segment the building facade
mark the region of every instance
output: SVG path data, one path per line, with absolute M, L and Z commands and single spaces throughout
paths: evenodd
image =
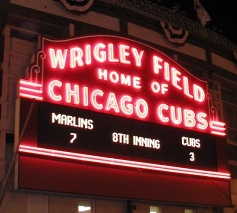
M 107 212 L 120 213 L 151 213 L 183 212 L 187 213 L 230 212 L 235 212 L 237 203 L 236 193 L 237 165 L 237 99 L 237 65 L 235 54 L 237 46 L 223 37 L 178 13 L 175 13 L 159 4 L 148 1 L 137 1 L 107 0 L 87 1 L 77 5 L 77 1 L 43 1 L 1 0 L 0 5 L 0 26 L 2 33 L 0 41 L 1 81 L 0 105 L 1 113 L 0 169 L 1 187 L 1 213 L 25 212 L 30 213 L 92 212 L 97 213 Z M 45 37 L 51 41 L 68 41 L 73 38 L 76 46 L 81 42 L 80 38 L 94 37 L 98 38 L 118 38 L 128 46 L 141 47 L 148 52 L 157 50 L 163 54 L 161 59 L 184 69 L 183 73 L 195 82 L 194 78 L 207 82 L 208 90 L 212 97 L 217 117 L 226 123 L 226 137 L 216 140 L 217 145 L 210 148 L 211 153 L 204 153 L 207 159 L 213 154 L 211 150 L 215 150 L 217 157 L 214 161 L 219 169 L 218 174 L 230 173 L 230 180 L 220 178 L 200 177 L 201 173 L 198 168 L 198 175 L 194 177 L 176 173 L 166 174 L 164 170 L 145 172 L 140 167 L 133 169 L 112 167 L 106 164 L 95 165 L 91 162 L 83 163 L 71 163 L 71 159 L 50 161 L 50 157 L 40 158 L 19 152 L 18 144 L 25 135 L 20 132 L 35 132 L 34 121 L 30 119 L 25 131 L 23 121 L 18 119 L 27 120 L 27 115 L 30 111 L 29 104 L 21 104 L 21 109 L 17 108 L 16 100 L 19 96 L 19 79 L 26 79 L 30 76 L 29 71 L 36 62 L 37 50 L 42 50 L 46 44 Z M 163 27 L 164 23 L 178 27 L 178 35 L 173 36 L 179 39 L 173 41 L 168 40 Z M 138 48 L 131 53 L 137 61 L 132 69 L 138 69 L 142 54 Z M 119 58 L 125 65 L 129 64 L 125 49 L 124 55 Z M 139 84 L 137 79 L 133 81 L 135 89 L 139 88 Z M 117 71 L 111 78 L 112 83 L 116 81 Z M 176 134 L 176 130 L 170 129 L 167 134 Z M 111 56 L 110 61 L 117 61 L 116 56 Z M 178 76 L 172 83 L 177 86 Z M 44 119 L 39 119 L 44 128 Z M 197 92 L 197 100 L 202 96 Z M 39 176 L 33 175 L 38 173 L 34 171 L 39 170 Z M 118 41 L 111 39 L 111 44 Z M 117 121 L 122 126 L 124 121 Z M 89 85 L 94 83 L 87 79 Z M 16 133 L 17 126 L 21 131 Z M 228 152 L 228 162 L 227 159 L 226 148 Z M 185 35 L 180 39 L 180 34 Z M 184 91 L 189 89 L 184 86 Z M 48 46 L 53 45 L 49 41 Z M 33 109 L 32 115 L 36 115 Z M 108 92 L 106 87 L 103 91 Z

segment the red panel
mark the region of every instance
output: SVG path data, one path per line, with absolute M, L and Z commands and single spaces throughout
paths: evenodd
M 70 162 L 65 162 L 48 159 L 35 158 L 31 156 L 25 156 L 21 155 L 19 159 L 19 188 L 26 189 L 40 190 L 81 194 L 132 199 L 151 200 L 155 201 L 174 202 L 205 205 L 227 206 L 231 205 L 230 200 L 230 195 L 229 180 L 215 180 L 211 179 L 182 176 L 168 175 L 157 173 L 153 173 L 141 171 L 136 171 L 114 168 L 103 167 L 95 165 L 83 165 Z

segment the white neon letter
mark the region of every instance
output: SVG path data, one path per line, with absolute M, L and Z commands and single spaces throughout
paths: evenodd
M 74 87 L 72 90 L 71 85 L 70 83 L 66 83 L 65 88 L 66 86 L 66 101 L 67 103 L 71 103 L 72 100 L 71 99 L 72 96 L 74 96 L 74 104 L 79 104 L 80 99 L 79 94 L 79 85 L 74 85 Z
M 51 68 L 57 68 L 58 65 L 60 69 L 64 69 L 66 61 L 66 60 L 68 49 L 65 49 L 62 54 L 62 50 L 60 49 L 56 51 L 56 52 L 55 54 L 55 49 L 51 48 L 50 47 L 49 52 L 50 58 Z
M 103 91 L 99 90 L 95 90 L 91 93 L 90 100 L 91 98 L 91 103 L 93 106 L 95 108 L 99 110 L 103 109 L 103 105 L 98 103 L 97 100 L 97 96 L 103 96 L 104 92 L 103 94 Z
M 100 49 L 104 49 L 106 46 L 102 43 L 98 43 L 94 48 L 93 54 L 95 59 L 100 62 L 104 62 L 106 59 L 106 53 L 105 51 L 101 51 Z
M 155 74 L 158 74 L 160 71 L 160 69 L 164 68 L 159 64 L 164 60 L 156 56 L 153 56 L 153 70 Z
M 195 113 L 191 110 L 185 109 L 183 110 L 184 116 L 184 125 L 187 127 L 194 127 L 196 124 L 195 117 Z
M 174 68 L 172 68 L 172 81 L 173 87 L 174 85 L 177 89 L 182 90 L 182 88 L 178 85 L 178 81 L 179 83 L 181 79 L 177 76 L 181 75 L 181 73 L 177 70 Z
M 176 108 L 173 106 L 171 106 L 170 109 L 171 119 L 172 123 L 176 124 L 174 125 L 179 125 L 182 121 L 182 114 L 181 109 L 180 107 Z
M 195 84 L 193 85 L 194 95 L 194 100 L 198 101 L 199 102 L 203 102 L 203 101 L 205 98 L 205 94 L 203 89 L 199 86 Z
M 170 81 L 170 74 L 169 63 L 165 62 L 164 63 L 164 78 L 166 81 Z
M 91 64 L 91 45 L 86 45 L 85 50 L 86 54 L 85 55 L 85 63 L 87 64 Z
M 184 76 L 183 79 L 184 93 L 186 95 L 191 98 L 192 98 L 194 97 L 190 94 L 189 89 L 189 85 L 188 78 Z
M 126 95 L 121 98 L 120 103 L 121 110 L 124 114 L 129 115 L 133 114 L 133 106 L 130 102 L 132 101 L 132 98 L 130 96 L 126 96 Z M 126 102 L 129 102 L 127 105 Z
M 137 89 L 140 89 L 141 87 L 140 82 L 141 78 L 139 77 L 133 77 L 133 87 Z
M 114 51 L 113 44 L 109 44 L 108 47 L 108 61 L 113 62 L 117 62 L 120 60 L 118 58 L 114 58 Z
M 83 87 L 83 104 L 84 106 L 88 106 L 88 87 Z
M 134 56 L 136 62 L 136 66 L 140 67 L 141 66 L 141 62 L 144 51 L 140 51 L 140 52 L 139 54 L 136 48 L 132 48 L 132 52 Z
M 137 116 L 141 118 L 145 118 L 148 114 L 148 105 L 146 101 L 142 99 L 138 99 L 135 104 L 135 107 L 136 111 L 135 111 Z
M 206 113 L 198 113 L 197 115 L 197 119 L 199 123 L 197 126 L 198 128 L 204 130 L 208 127 L 208 123 L 206 119 L 207 115 Z
M 158 118 L 163 122 L 168 122 L 169 120 L 169 118 L 164 116 L 163 114 L 163 110 L 168 110 L 169 108 L 169 106 L 165 104 L 160 104 L 158 107 L 157 112 L 158 114 Z
M 109 78 L 112 83 L 118 83 L 119 79 L 119 76 L 117 72 L 113 71 L 111 73 L 110 71 Z
M 113 93 L 109 93 L 109 94 L 106 105 L 105 110 L 109 110 L 108 111 L 112 108 L 114 109 L 114 111 L 118 113 L 119 111 L 119 109 L 115 94 Z
M 121 45 L 119 46 L 120 56 L 120 62 L 126 64 L 130 64 L 131 62 L 130 61 L 125 58 L 130 55 L 130 53 L 125 51 L 127 50 L 131 47 L 125 45 Z
M 98 70 L 98 78 L 100 79 L 107 80 L 107 70 L 105 69 L 102 70 L 100 67 Z
M 48 94 L 52 100 L 56 101 L 60 101 L 62 100 L 62 96 L 60 95 L 56 95 L 54 91 L 54 87 L 60 87 L 62 86 L 62 82 L 57 80 L 54 80 L 50 82 L 48 86 Z
M 161 84 L 161 93 L 164 94 L 168 91 L 168 84 Z
M 84 64 L 82 60 L 83 54 L 83 52 L 81 48 L 75 47 L 76 48 L 71 48 L 70 53 L 70 68 L 75 68 L 77 66 L 83 66 L 83 64 Z

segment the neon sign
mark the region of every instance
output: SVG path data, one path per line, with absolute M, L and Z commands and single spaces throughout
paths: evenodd
M 45 38 L 42 39 L 42 49 L 37 52 L 35 63 L 30 66 L 28 70 L 28 80 L 21 79 L 19 89 L 20 97 L 25 97 L 47 102 L 89 110 L 134 119 L 171 126 L 223 136 L 225 135 L 225 124 L 218 120 L 217 111 L 213 105 L 211 96 L 208 91 L 207 82 L 196 78 L 174 61 L 162 53 L 153 48 L 135 41 L 115 36 L 91 36 L 87 37 L 75 38 L 64 40 L 52 40 Z
M 52 40 L 42 37 L 41 48 L 35 55 L 35 62 L 28 67 L 28 79 L 21 79 L 19 83 L 19 98 L 17 102 L 17 112 L 20 118 L 16 120 L 16 133 L 20 133 L 24 128 L 23 122 L 29 117 L 29 122 L 21 139 L 18 150 L 19 154 L 19 188 L 86 194 L 113 197 L 115 192 L 122 192 L 119 196 L 125 198 L 138 199 L 137 195 L 142 195 L 141 199 L 180 202 L 179 196 L 165 197 L 163 191 L 169 191 L 170 187 L 185 189 L 186 194 L 192 195 L 191 201 L 181 200 L 185 202 L 196 203 L 196 192 L 204 194 L 208 197 L 224 197 L 207 182 L 217 183 L 219 188 L 228 193 L 230 176 L 226 154 L 225 127 L 225 123 L 220 120 L 209 93 L 207 82 L 195 77 L 177 63 L 156 49 L 138 42 L 116 36 L 104 36 L 100 35 L 75 38 L 63 40 Z M 154 194 L 148 194 L 138 191 L 137 183 L 145 184 L 146 189 L 156 187 Z M 103 189 L 97 190 L 96 184 L 103 185 Z M 120 190 L 122 182 L 125 190 Z M 163 192 L 157 196 L 157 191 Z M 80 186 L 76 189 L 79 180 Z M 218 199 L 215 204 L 220 204 Z

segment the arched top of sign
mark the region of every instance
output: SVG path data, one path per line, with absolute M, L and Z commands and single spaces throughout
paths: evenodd
M 196 131 L 221 136 L 225 136 L 225 124 L 219 120 L 209 92 L 207 82 L 197 78 L 190 73 L 176 62 L 155 48 L 133 40 L 117 36 L 105 35 L 96 35 L 94 36 L 79 37 L 61 40 L 51 40 L 46 38 L 42 38 L 42 47 L 37 53 L 35 59 L 35 63 L 30 66 L 28 70 L 28 79 L 20 81 L 19 96 L 25 97 L 47 102 L 109 114 L 134 119 Z

